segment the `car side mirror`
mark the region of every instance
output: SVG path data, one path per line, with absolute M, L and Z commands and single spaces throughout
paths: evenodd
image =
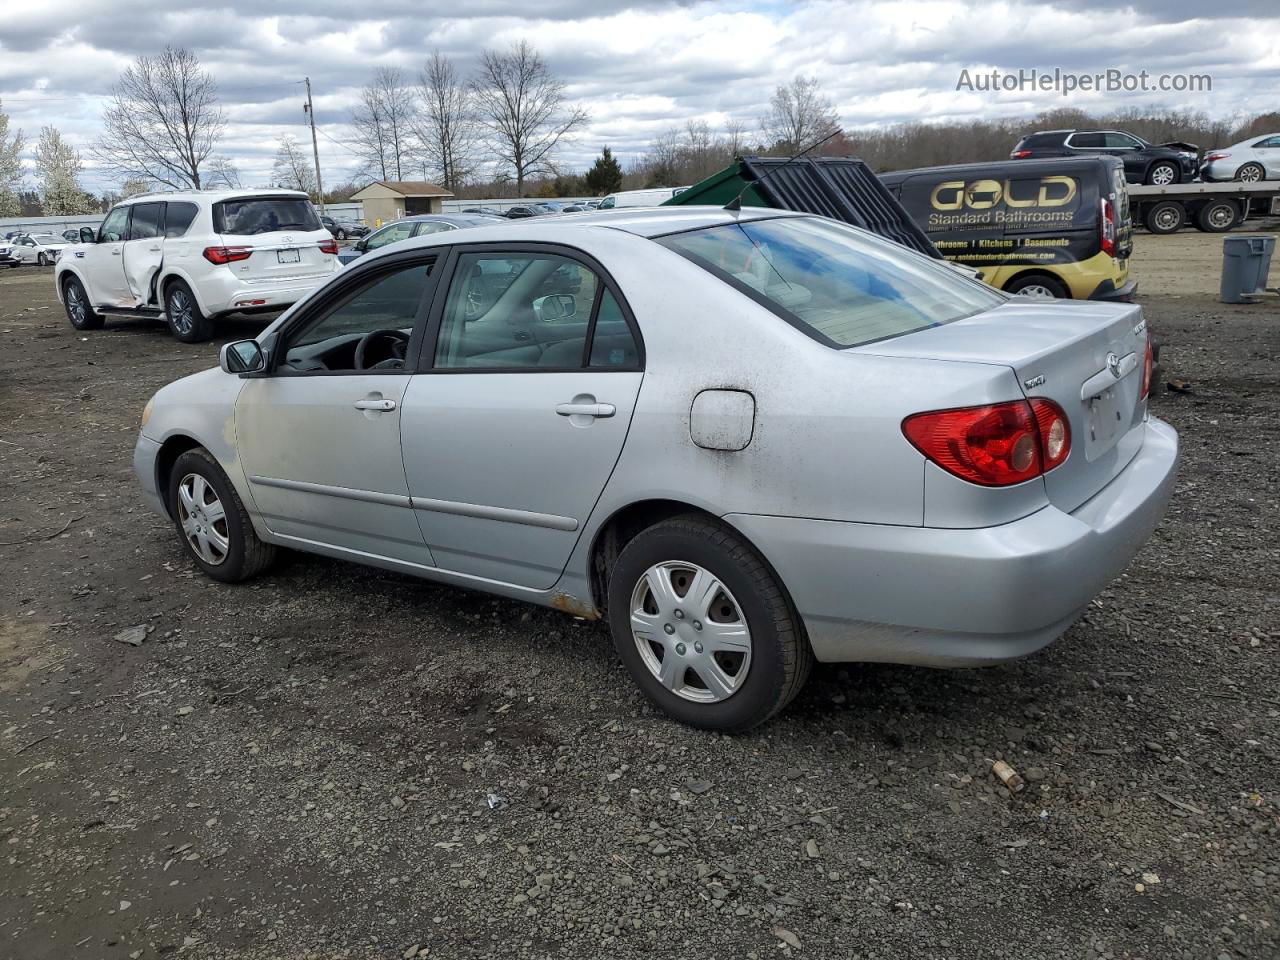
M 79 230 L 79 242 L 84 243 L 96 243 L 97 239 L 97 233 L 92 227 L 81 227 Z
M 576 316 L 576 298 L 570 294 L 554 294 L 535 299 L 533 303 L 533 308 L 536 319 L 542 322 L 552 322 L 571 319 Z
M 362 253 L 366 252 L 368 248 L 367 239 L 362 238 L 355 243 L 353 247 L 357 252 Z
M 267 355 L 257 340 L 249 339 L 226 344 L 222 347 L 219 356 L 220 367 L 226 373 L 239 376 L 265 371 L 267 363 Z

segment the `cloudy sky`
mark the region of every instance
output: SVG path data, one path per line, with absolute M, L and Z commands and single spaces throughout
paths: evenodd
M 1024 115 L 1063 105 L 1102 109 L 1155 105 L 1202 110 L 1214 115 L 1241 115 L 1280 108 L 1280 0 L 1137 0 L 1123 8 L 1110 0 L 857 2 L 853 0 L 661 2 L 642 0 L 472 0 L 442 6 L 415 0 L 217 0 L 184 6 L 135 0 L 9 0 L 0 19 L 0 103 L 33 142 L 43 124 L 56 125 L 80 148 L 93 140 L 110 86 L 131 59 L 170 44 L 191 47 L 217 79 L 230 124 L 220 151 L 235 159 L 246 183 L 266 183 L 276 143 L 287 131 L 305 137 L 301 78 L 312 78 L 326 181 L 344 180 L 354 167 L 346 121 L 361 86 L 377 66 L 397 66 L 415 74 L 429 50 L 437 47 L 469 71 L 479 50 L 525 38 L 537 47 L 591 117 L 590 125 L 560 154 L 566 168 L 584 168 L 605 142 L 625 159 L 643 152 L 652 137 L 689 119 L 704 119 L 718 130 L 733 118 L 754 130 L 775 85 L 798 74 L 817 77 L 847 128 L 905 121 Z M 1155 92 L 1107 94 L 956 91 L 960 72 L 1056 68 L 1081 73 L 1116 70 L 1212 75 L 1212 91 L 1185 95 Z M 86 153 L 86 187 L 108 187 Z

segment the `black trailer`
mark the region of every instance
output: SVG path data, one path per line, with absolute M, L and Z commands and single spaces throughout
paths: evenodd
M 1154 234 L 1171 234 L 1190 224 L 1203 231 L 1213 233 L 1229 231 L 1249 217 L 1266 216 L 1280 216 L 1280 181 L 1259 182 L 1191 183 L 1164 185 L 1129 185 L 1128 193 L 1134 220 Z

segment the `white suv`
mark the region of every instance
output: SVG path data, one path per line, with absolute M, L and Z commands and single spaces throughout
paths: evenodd
M 215 318 L 230 313 L 277 312 L 306 296 L 341 268 L 335 243 L 304 192 L 276 190 L 175 191 L 134 197 L 112 208 L 96 233 L 90 228 L 81 229 L 81 242 L 67 247 L 56 263 L 55 286 L 73 327 L 82 330 L 101 328 L 105 316 L 164 316 L 174 336 L 185 343 L 210 339 Z

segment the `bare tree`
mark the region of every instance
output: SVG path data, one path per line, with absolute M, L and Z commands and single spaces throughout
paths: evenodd
M 81 214 L 89 211 L 93 198 L 84 191 L 79 182 L 82 166 L 79 153 L 65 141 L 58 129 L 52 126 L 46 126 L 42 130 L 35 154 L 36 167 L 40 180 L 40 193 L 42 205 L 46 216 L 63 216 Z
M 156 56 L 139 56 L 133 65 L 125 70 L 112 91 L 112 100 L 103 115 L 104 133 L 91 150 L 107 171 L 121 177 L 139 177 L 174 188 L 201 188 L 203 168 L 224 130 L 224 117 L 217 101 L 217 88 L 212 76 L 201 68 L 196 54 L 184 48 L 167 47 Z
M 451 61 L 437 50 L 432 54 L 419 76 L 419 94 L 421 105 L 415 126 L 415 134 L 420 144 L 425 166 L 441 185 L 456 194 L 463 183 L 476 171 L 479 128 L 474 112 L 471 91 L 456 72 Z
M 502 168 L 509 169 L 514 175 L 518 195 L 523 195 L 526 178 L 542 174 L 555 174 L 554 151 L 575 128 L 587 123 L 588 115 L 581 107 L 567 105 L 563 84 L 554 77 L 539 53 L 526 41 L 521 40 L 504 52 L 489 50 L 483 51 L 478 75 L 472 85 L 479 122 L 488 132 L 492 147 Z
M 284 134 L 274 157 L 273 168 L 273 180 L 277 186 L 304 191 L 314 196 L 316 188 L 314 168 L 311 158 L 292 134 Z
M 792 153 L 802 149 L 814 141 L 834 132 L 839 128 L 839 120 L 830 101 L 821 94 L 816 79 L 798 76 L 789 83 L 778 85 L 771 99 L 769 111 L 761 119 L 761 126 L 769 146 Z
M 405 82 L 402 72 L 395 68 L 379 68 L 371 83 L 363 87 L 360 102 L 352 113 L 352 123 L 356 130 L 355 151 L 361 158 L 368 173 L 382 180 L 402 180 L 411 163 L 417 147 L 414 135 L 416 108 L 414 90 Z
M 17 194 L 22 181 L 21 152 L 25 144 L 25 140 L 22 130 L 16 129 L 10 135 L 9 126 L 9 116 L 3 112 L 0 102 L 0 216 L 15 216 L 19 214 L 20 204 Z
M 208 174 L 204 179 L 207 187 L 222 187 L 237 189 L 243 186 L 239 170 L 234 160 L 226 156 L 219 155 L 211 158 L 208 165 Z
M 730 159 L 740 156 L 744 153 L 747 147 L 746 138 L 747 127 L 743 122 L 735 118 L 730 118 L 725 124 L 725 139 L 724 144 L 726 153 Z

